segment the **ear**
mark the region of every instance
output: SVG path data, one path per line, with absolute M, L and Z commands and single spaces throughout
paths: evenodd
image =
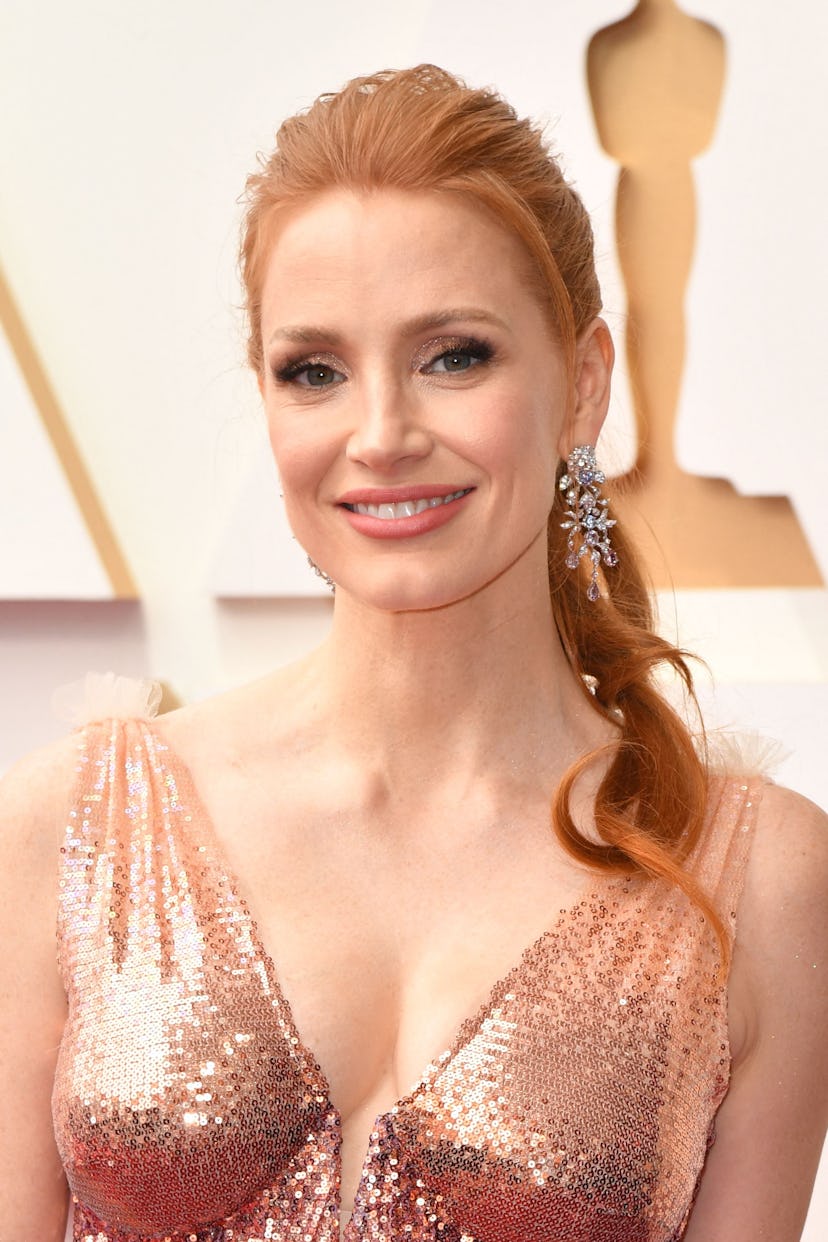
M 256 377 L 258 386 L 262 400 L 264 400 L 265 394 L 265 382 L 264 369 L 260 368 L 257 373 Z
M 606 417 L 610 398 L 611 377 L 615 355 L 614 347 L 608 327 L 603 319 L 595 318 L 579 335 L 576 345 L 574 376 L 574 407 L 572 415 L 562 433 L 558 449 L 564 460 L 575 446 L 581 444 L 595 445 Z

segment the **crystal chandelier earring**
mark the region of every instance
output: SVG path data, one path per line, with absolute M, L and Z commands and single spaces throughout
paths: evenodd
M 568 569 L 576 570 L 582 559 L 588 557 L 591 563 L 591 579 L 586 592 L 588 599 L 593 602 L 599 600 L 598 568 L 602 561 L 606 567 L 616 567 L 619 558 L 610 543 L 609 529 L 617 523 L 608 516 L 609 501 L 600 495 L 600 487 L 606 480 L 604 472 L 599 469 L 594 449 L 589 444 L 574 447 L 567 460 L 568 471 L 558 482 L 567 504 L 566 520 L 559 524 L 568 531 L 566 565 Z

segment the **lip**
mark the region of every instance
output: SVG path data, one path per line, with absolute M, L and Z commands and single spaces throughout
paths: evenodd
M 338 500 L 338 507 L 354 530 L 368 537 L 382 540 L 410 538 L 430 533 L 449 522 L 457 515 L 475 489 L 466 490 L 465 494 L 453 500 L 411 516 L 392 519 L 381 519 L 365 514 L 359 514 L 344 506 L 355 504 L 390 504 L 410 500 L 441 498 L 463 489 L 456 486 L 416 485 L 411 487 L 358 489 L 347 493 Z

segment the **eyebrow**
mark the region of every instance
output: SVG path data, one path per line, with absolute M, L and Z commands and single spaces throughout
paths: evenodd
M 438 329 L 451 322 L 459 321 L 474 322 L 487 322 L 498 326 L 507 331 L 511 330 L 505 322 L 492 312 L 475 307 L 454 307 L 435 312 L 429 312 L 402 323 L 401 330 L 403 335 L 415 335 L 433 328 Z M 278 339 L 303 344 L 309 344 L 323 340 L 335 346 L 341 344 L 342 338 L 340 333 L 322 326 L 301 324 L 282 326 L 274 330 L 269 339 L 269 344 Z

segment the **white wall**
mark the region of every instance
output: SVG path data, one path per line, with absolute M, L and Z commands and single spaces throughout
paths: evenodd
M 263 444 L 255 384 L 246 376 L 235 262 L 239 194 L 258 149 L 269 149 L 278 119 L 354 74 L 431 58 L 478 81 L 497 82 L 522 110 L 559 117 L 559 141 L 597 216 L 612 322 L 623 310 L 607 234 L 614 172 L 591 139 L 580 58 L 586 35 L 626 8 L 603 0 L 430 3 L 426 0 L 317 1 L 314 8 L 255 0 L 146 0 L 139 6 L 88 0 L 4 0 L 0 22 L 0 261 L 139 585 L 141 603 L 0 603 L 0 764 L 62 731 L 50 714 L 51 691 L 94 666 L 167 679 L 184 699 L 200 697 L 293 657 L 322 636 L 330 614 L 327 598 L 217 601 L 209 592 L 216 554 Z M 792 753 L 779 777 L 828 805 L 828 773 L 821 750 L 828 705 L 828 597 L 824 590 L 682 592 L 661 601 L 665 627 L 708 659 L 716 684 L 703 689 L 712 719 L 745 724 L 777 734 Z M 785 454 L 792 426 L 801 437 L 824 422 L 817 391 L 780 411 L 758 411 L 748 395 L 741 403 L 713 370 L 704 388 L 727 405 L 710 411 L 711 425 L 732 427 L 729 453 L 754 453 L 758 465 Z M 811 133 L 810 205 L 799 201 L 796 170 L 779 147 L 769 154 L 770 190 L 791 196 L 795 211 L 815 213 L 825 194 L 823 108 L 790 118 L 797 129 L 794 157 L 806 161 Z M 779 268 L 785 293 L 756 337 L 757 351 L 773 348 L 773 318 L 813 304 L 814 275 L 825 271 L 825 243 L 808 267 Z M 823 39 L 799 38 L 799 59 L 779 69 L 773 100 L 795 99 L 804 63 L 822 73 Z M 828 1174 L 817 1194 L 805 1238 L 812 1242 L 828 1237 Z M 614 412 L 618 455 L 629 451 L 629 400 L 622 381 Z M 711 4 L 709 15 L 746 48 L 745 17 Z M 760 0 L 741 9 L 775 19 L 756 23 L 756 38 L 777 35 L 778 6 Z M 799 28 L 823 21 L 822 7 L 814 0 L 798 9 Z M 796 383 L 797 361 L 785 354 L 777 360 L 788 391 Z M 824 498 L 809 528 L 828 527 Z M 752 49 L 751 64 L 766 66 L 765 46 Z M 715 365 L 728 366 L 726 348 Z

